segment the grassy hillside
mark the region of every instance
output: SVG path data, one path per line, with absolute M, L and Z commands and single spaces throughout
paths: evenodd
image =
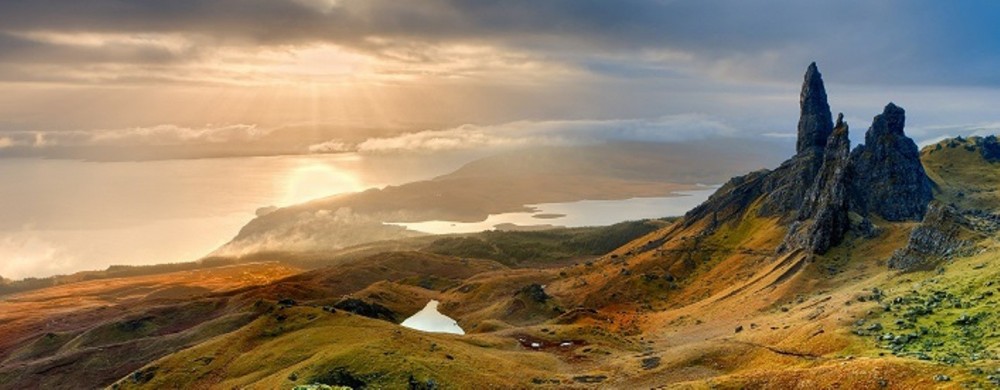
M 949 204 L 955 204 L 967 209 L 981 209 L 996 210 L 1000 205 L 1000 161 L 990 160 L 984 157 L 983 138 L 979 137 L 947 139 L 923 148 L 921 152 L 921 160 L 928 175 L 936 184 L 936 198 Z
M 434 241 L 422 249 L 423 251 L 451 256 L 490 259 L 495 260 L 509 266 L 536 265 L 540 266 L 561 260 L 571 260 L 602 255 L 620 247 L 637 238 L 670 224 L 665 221 L 650 220 L 624 222 L 609 226 L 566 229 L 555 229 L 539 231 L 488 231 L 472 235 L 443 238 Z
M 270 283 L 296 273 L 300 270 L 275 263 L 257 263 L 208 269 L 67 284 L 31 292 L 10 295 L 0 300 L 0 325 L 4 334 L 0 339 L 0 383 L 2 388 L 100 388 L 157 358 L 240 328 L 254 319 L 232 295 L 234 291 Z
M 9 280 L 0 278 L 0 296 L 67 284 L 106 279 L 156 275 L 183 271 L 207 269 L 232 265 L 239 263 L 238 259 L 228 258 L 211 258 L 193 262 L 135 266 L 113 265 L 102 271 L 85 271 L 67 275 L 63 275 L 41 278 L 28 278 L 20 280 Z

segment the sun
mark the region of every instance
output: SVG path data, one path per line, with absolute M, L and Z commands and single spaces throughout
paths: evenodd
M 282 204 L 286 206 L 300 203 L 333 195 L 343 193 L 361 191 L 364 187 L 356 177 L 342 169 L 330 165 L 313 162 L 294 168 L 287 177 L 287 184 L 284 198 Z

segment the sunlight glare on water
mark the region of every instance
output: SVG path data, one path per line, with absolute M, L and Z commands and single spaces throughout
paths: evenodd
M 337 194 L 360 191 L 364 188 L 363 184 L 352 175 L 339 168 L 319 162 L 308 162 L 296 168 L 288 175 L 286 195 L 282 202 L 282 206 L 296 204 Z

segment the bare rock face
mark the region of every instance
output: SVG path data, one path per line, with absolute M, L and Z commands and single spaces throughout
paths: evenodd
M 762 202 L 759 215 L 768 217 L 773 216 L 787 217 L 800 208 L 824 160 L 823 156 L 825 148 L 833 130 L 831 115 L 824 84 L 815 62 L 808 66 L 800 93 L 800 117 L 798 125 L 796 155 L 783 163 L 763 181 L 761 190 L 767 194 Z
M 742 217 L 757 205 L 756 216 L 776 218 L 789 225 L 788 232 L 777 252 L 802 249 L 814 254 L 821 254 L 840 243 L 849 231 L 853 230 L 858 237 L 872 238 L 878 235 L 879 230 L 868 217 L 876 215 L 890 221 L 921 220 L 932 197 L 931 183 L 920 162 L 916 144 L 904 134 L 905 111 L 891 102 L 866 133 L 866 144 L 851 151 L 847 125 L 840 114 L 834 127 L 823 81 L 816 65 L 812 62 L 806 72 L 800 96 L 800 113 L 796 154 L 772 171 L 763 170 L 732 179 L 704 203 L 687 214 L 684 223 L 689 226 L 697 221 L 709 221 L 707 234 L 720 224 Z
M 847 124 L 843 122 L 842 113 L 838 118 L 836 127 L 826 143 L 822 165 L 803 203 L 796 220 L 791 226 L 782 245 L 778 248 L 778 252 L 801 248 L 813 253 L 822 254 L 842 240 L 850 227 L 849 209 L 850 165 L 850 144 Z
M 800 95 L 800 117 L 798 125 L 797 154 L 801 154 L 811 149 L 817 149 L 822 150 L 826 145 L 828 139 L 833 130 L 833 121 L 822 77 L 814 61 L 807 69 Z
M 907 271 L 933 267 L 939 260 L 966 255 L 972 248 L 972 243 L 959 237 L 963 226 L 968 224 L 965 218 L 954 208 L 937 202 L 930 203 L 922 224 L 912 231 L 907 246 L 896 251 L 887 263 L 890 268 Z
M 720 220 L 726 221 L 738 218 L 749 208 L 752 202 L 762 194 L 762 181 L 769 177 L 773 171 L 762 170 L 732 178 L 714 193 L 710 196 L 708 200 L 685 214 L 684 222 L 686 226 L 706 218 L 712 218 L 713 224 Z
M 757 214 L 764 217 L 779 217 L 786 221 L 795 216 L 807 194 L 810 186 L 813 182 L 823 162 L 823 150 L 809 149 L 804 152 L 796 155 L 783 163 L 762 180 L 760 189 L 764 196 Z
M 904 134 L 905 110 L 890 102 L 881 114 L 875 117 L 872 125 L 865 137 L 865 144 L 858 147 L 852 154 L 852 162 L 857 173 L 857 180 L 859 191 L 856 195 L 856 207 L 861 215 L 876 214 L 890 221 L 921 220 L 932 197 L 932 184 L 925 172 L 919 158 L 919 151 L 915 143 Z
M 985 160 L 992 163 L 995 162 L 1000 161 L 1000 142 L 994 134 L 989 136 L 975 139 L 975 143 L 978 148 L 981 155 Z

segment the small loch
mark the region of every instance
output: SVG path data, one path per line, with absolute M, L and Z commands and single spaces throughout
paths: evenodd
M 440 313 L 437 308 L 440 302 L 436 300 L 430 300 L 422 310 L 409 317 L 400 324 L 403 326 L 409 328 L 427 332 L 446 333 L 465 335 L 464 330 L 451 318 Z

